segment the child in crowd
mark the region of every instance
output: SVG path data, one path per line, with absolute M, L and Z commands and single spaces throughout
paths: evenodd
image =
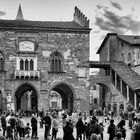
M 30 132 L 31 128 L 30 127 L 30 123 L 27 123 L 25 127 L 25 135 L 27 135 L 27 137 L 30 137 Z

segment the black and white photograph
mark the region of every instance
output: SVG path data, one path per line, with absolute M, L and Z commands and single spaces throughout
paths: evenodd
M 0 0 L 0 140 L 140 140 L 140 0 Z

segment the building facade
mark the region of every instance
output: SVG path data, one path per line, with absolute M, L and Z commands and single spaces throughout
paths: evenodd
M 52 91 L 54 91 L 56 96 L 58 93 L 59 101 L 58 106 L 62 109 L 67 109 L 70 111 L 75 111 L 79 110 L 84 111 L 89 111 L 89 102 L 90 98 L 89 87 L 86 78 L 89 74 L 88 69 L 86 69 L 86 75 L 80 79 L 78 76 L 78 72 L 77 68 L 78 64 L 84 61 L 89 59 L 89 33 L 90 35 L 89 21 L 81 11 L 75 6 L 73 20 L 66 22 L 42 21 L 36 21 L 24 20 L 22 12 L 20 5 L 18 12 L 16 20 L 0 20 L 0 74 L 1 78 L 0 87 L 0 106 L 1 110 L 6 109 L 11 109 L 16 111 L 37 110 L 42 110 L 51 109 L 52 104 L 57 107 L 55 102 L 52 98 L 53 96 Z M 51 98 L 53 101 L 49 102 Z
M 128 111 L 134 109 L 138 109 L 140 101 L 140 74 L 139 76 L 140 71 L 139 66 L 140 38 L 139 36 L 123 35 L 119 35 L 116 33 L 108 33 L 103 41 L 97 52 L 97 54 L 99 54 L 100 61 L 96 62 L 90 62 L 90 68 L 99 68 L 100 70 L 99 75 L 92 78 L 92 81 L 94 81 L 94 83 L 98 83 L 100 86 L 100 106 L 108 111 L 113 111 L 116 115 L 120 113 L 122 111 Z

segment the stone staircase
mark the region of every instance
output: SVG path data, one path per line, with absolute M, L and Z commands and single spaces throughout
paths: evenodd
M 139 75 L 126 64 L 124 62 L 120 61 L 116 62 L 112 62 L 111 64 L 111 67 L 119 76 L 132 90 L 135 90 L 140 89 L 140 75 Z

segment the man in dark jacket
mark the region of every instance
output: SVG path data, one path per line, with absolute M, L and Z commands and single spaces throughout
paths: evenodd
M 71 121 L 66 121 L 66 124 L 63 128 L 64 135 L 63 136 L 63 140 L 74 140 L 73 132 L 73 128 L 70 122 Z
M 6 113 L 4 111 L 1 117 L 1 124 L 3 131 L 3 136 L 5 136 L 6 128 L 6 116 L 5 118 Z
M 89 139 L 92 133 L 98 134 L 97 135 L 101 133 L 100 123 L 99 125 L 97 118 L 94 116 L 93 115 L 92 119 L 88 124 L 86 130 L 86 135 Z
M 43 118 L 42 121 L 45 126 L 45 128 L 44 139 L 47 139 L 51 128 L 51 116 L 50 118 L 48 111 Z
M 38 139 L 37 134 L 38 134 L 37 129 L 37 123 L 38 123 L 37 119 L 36 119 L 34 114 L 32 114 L 31 122 L 32 130 L 32 138 L 34 138 L 34 135 L 36 139 Z
M 110 121 L 110 126 L 109 124 L 107 132 L 109 135 L 109 140 L 113 140 L 116 135 L 117 129 L 117 128 L 114 123 L 114 120 L 112 118 Z
M 76 124 L 77 136 L 77 140 L 80 138 L 80 140 L 82 140 L 82 133 L 84 136 L 85 132 L 85 129 L 86 127 L 82 120 L 82 116 L 79 116 L 79 119 Z

